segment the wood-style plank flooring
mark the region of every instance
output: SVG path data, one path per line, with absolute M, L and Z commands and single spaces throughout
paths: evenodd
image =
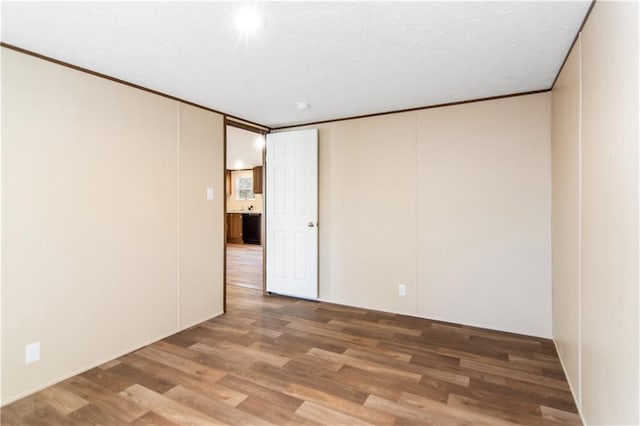
M 247 244 L 237 244 L 227 243 L 226 250 L 226 262 L 227 274 L 226 276 L 227 284 L 242 287 L 258 289 L 262 289 L 263 285 L 263 251 L 261 245 Z
M 228 313 L 112 361 L 9 405 L 2 410 L 2 424 L 61 425 L 91 424 L 114 425 L 234 424 L 251 425 L 283 424 L 298 425 L 326 424 L 331 425 L 362 424 L 390 425 L 429 424 L 578 424 L 579 418 L 552 342 L 548 340 L 378 312 L 276 296 L 263 297 L 261 291 L 229 286 Z

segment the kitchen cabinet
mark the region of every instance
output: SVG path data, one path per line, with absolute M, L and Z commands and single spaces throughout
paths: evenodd
M 227 242 L 230 243 L 243 244 L 242 227 L 242 214 L 236 213 L 229 213 L 226 215 L 227 219 Z
M 258 166 L 254 168 L 253 169 L 253 190 L 254 194 L 262 194 L 263 190 L 263 166 Z
M 225 170 L 225 192 L 227 196 L 231 195 L 232 193 L 232 187 L 231 170 Z

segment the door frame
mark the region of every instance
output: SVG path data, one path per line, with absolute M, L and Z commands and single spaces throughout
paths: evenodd
M 227 312 L 227 215 L 226 173 L 227 167 L 227 145 L 228 141 L 227 130 L 227 126 L 231 126 L 252 132 L 260 134 L 264 137 L 270 132 L 269 129 L 257 127 L 243 122 L 237 121 L 224 114 L 223 133 L 224 137 L 223 150 L 223 171 L 222 175 L 224 191 L 223 214 L 224 221 L 223 244 L 223 312 Z M 261 217 L 261 228 L 262 266 L 262 293 L 266 295 L 266 234 L 265 230 L 266 222 L 266 182 L 265 178 L 266 172 L 266 143 L 265 147 L 262 151 L 262 164 L 263 168 L 262 173 L 263 193 L 262 191 L 263 203 L 263 211 Z

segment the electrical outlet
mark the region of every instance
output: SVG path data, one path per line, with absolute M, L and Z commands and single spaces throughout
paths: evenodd
M 25 365 L 35 362 L 40 360 L 40 342 L 35 342 L 30 344 L 26 345 L 25 350 Z
M 403 284 L 399 284 L 398 288 L 398 292 L 399 296 L 405 296 L 406 294 L 406 286 Z

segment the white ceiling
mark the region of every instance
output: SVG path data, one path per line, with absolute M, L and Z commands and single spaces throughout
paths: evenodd
M 262 164 L 262 148 L 264 145 L 264 139 L 262 135 L 258 133 L 250 132 L 246 130 L 231 126 L 227 126 L 227 143 L 226 148 L 227 164 L 226 168 L 232 170 L 240 170 L 253 168 Z
M 550 88 L 591 1 L 477 2 L 251 2 L 266 19 L 266 26 L 244 42 L 234 27 L 234 12 L 248 2 L 140 2 L 108 3 L 86 2 L 2 3 L 2 41 L 29 50 L 272 127 Z M 295 104 L 301 100 L 310 103 L 311 109 L 299 111 Z

